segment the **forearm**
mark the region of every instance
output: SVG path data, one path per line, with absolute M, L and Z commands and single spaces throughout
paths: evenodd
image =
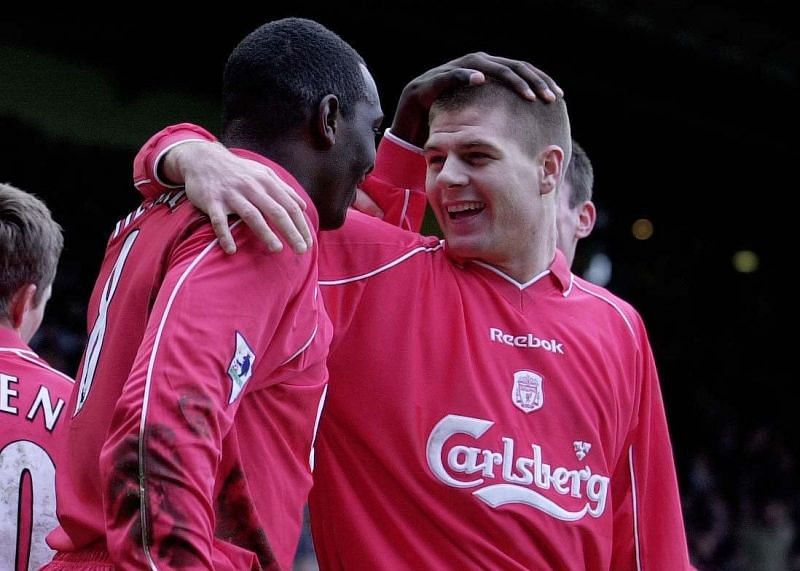
M 170 262 L 162 279 L 134 362 L 114 407 L 114 413 L 100 457 L 101 476 L 107 547 L 117 565 L 123 568 L 148 568 L 153 561 L 158 568 L 174 568 L 177 560 L 187 569 L 211 569 L 214 537 L 214 481 L 220 459 L 223 439 L 231 427 L 236 406 L 228 406 L 229 384 L 225 371 L 230 360 L 232 331 L 222 327 L 216 308 L 230 316 L 236 282 L 213 270 L 224 254 L 210 247 L 215 238 L 207 225 L 196 228 L 169 252 Z M 224 299 L 209 307 L 210 291 L 215 291 Z M 243 258 L 240 266 L 251 261 Z
M 364 190 L 380 207 L 384 212 L 383 220 L 391 224 L 413 231 L 420 231 L 427 203 L 425 193 L 425 162 L 419 149 L 395 136 L 391 131 L 387 131 L 379 146 L 375 168 L 364 184 Z
M 165 129 L 151 137 L 137 154 L 134 161 L 134 185 L 145 198 L 153 199 L 177 184 L 184 185 L 189 200 L 198 208 L 207 214 L 223 249 L 228 253 L 235 253 L 236 247 L 228 228 L 227 218 L 230 213 L 240 216 L 270 250 L 277 252 L 283 248 L 281 238 L 291 245 L 296 253 L 304 253 L 311 247 L 313 240 L 312 228 L 304 213 L 307 207 L 306 199 L 269 166 L 237 156 L 218 143 L 212 134 L 200 127 L 190 124 L 179 124 Z
M 213 569 L 213 475 L 216 471 L 216 462 L 210 434 L 201 439 L 177 417 L 174 410 L 167 414 L 165 406 L 139 409 L 129 400 L 118 407 L 111 432 L 101 454 L 101 473 L 103 485 L 107 548 L 119 569 L 138 569 L 150 567 L 152 562 L 158 568 L 172 568 L 174 562 L 181 561 L 181 567 L 188 569 Z M 144 422 L 139 414 L 160 418 L 153 422 Z M 132 395 L 123 395 L 123 400 Z
M 198 317 L 197 311 L 171 312 L 170 296 L 180 301 L 180 279 L 186 263 L 167 272 L 132 370 L 115 405 L 115 411 L 100 458 L 107 547 L 117 565 L 122 568 L 146 568 L 153 562 L 157 568 L 172 568 L 177 560 L 187 569 L 212 569 L 212 547 L 214 535 L 213 493 L 222 440 L 232 421 L 223 404 L 227 401 L 221 387 L 223 381 L 215 371 L 222 369 L 221 360 L 211 349 L 215 343 L 199 344 L 191 329 L 205 328 L 203 323 L 192 324 L 184 322 Z

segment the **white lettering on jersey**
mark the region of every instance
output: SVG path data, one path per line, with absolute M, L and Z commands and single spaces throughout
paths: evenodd
M 531 333 L 516 335 L 509 334 L 504 332 L 498 328 L 489 328 L 489 337 L 491 341 L 514 347 L 542 349 L 557 354 L 564 355 L 564 348 L 562 343 L 555 339 L 542 339 Z
M 54 407 L 48 390 L 45 386 L 41 386 L 26 417 L 29 420 L 33 420 L 39 411 L 43 412 L 45 426 L 47 430 L 52 432 L 65 404 L 62 399 L 58 398 Z
M 156 200 L 143 203 L 134 211 L 130 213 L 123 219 L 118 221 L 111 236 L 112 240 L 116 238 L 130 226 L 134 222 L 153 207 L 162 204 L 166 204 L 170 209 L 174 209 L 180 202 L 185 197 L 185 190 L 179 190 L 162 194 Z
M 116 261 L 104 286 L 102 295 L 100 300 L 98 314 L 88 340 L 78 388 L 76 407 L 73 416 L 79 413 L 89 395 L 89 391 L 92 385 L 102 350 L 108 317 L 109 307 L 119 284 L 126 260 L 140 231 L 136 229 L 126 237 Z
M 19 440 L 7 444 L 0 452 L 0 525 L 0 569 L 6 570 L 17 569 L 17 560 L 28 558 L 28 570 L 38 569 L 52 559 L 55 552 L 45 543 L 45 536 L 56 527 L 55 465 L 45 450 L 34 442 Z M 21 545 L 24 531 L 17 529 L 22 517 L 21 511 L 27 511 L 31 519 L 30 538 L 30 546 Z M 29 474 L 32 488 L 32 504 L 25 505 L 22 501 L 22 485 L 26 473 Z
M 63 399 L 57 398 L 55 405 L 53 405 L 49 389 L 41 384 L 26 415 L 27 420 L 34 420 L 39 412 L 42 413 L 44 425 L 47 430 L 52 432 L 66 403 Z M 13 403 L 12 399 L 17 400 L 19 396 L 19 391 L 11 385 L 17 385 L 19 381 L 18 377 L 8 375 L 0 373 L 0 413 L 19 415 L 18 407 Z
M 19 396 L 19 392 L 11 384 L 15 385 L 19 382 L 17 377 L 4 374 L 0 374 L 0 412 L 3 412 L 13 414 L 18 414 L 18 409 L 12 404 L 12 400 Z
M 436 478 L 448 486 L 459 488 L 477 488 L 473 494 L 493 508 L 516 503 L 530 506 L 562 521 L 577 521 L 587 514 L 593 517 L 600 517 L 605 510 L 610 478 L 599 474 L 594 474 L 588 465 L 579 470 L 552 466 L 544 461 L 541 446 L 531 443 L 532 453 L 530 457 L 521 456 L 515 458 L 515 440 L 508 437 L 501 437 L 503 451 L 463 445 L 448 446 L 448 439 L 457 434 L 465 434 L 477 440 L 495 424 L 491 421 L 457 415 L 447 415 L 437 423 L 429 436 L 426 449 L 428 466 Z M 534 489 L 552 490 L 557 494 L 586 500 L 582 508 L 572 512 Z M 452 473 L 479 476 L 464 480 L 456 479 Z M 503 483 L 490 483 L 487 479 L 502 479 Z

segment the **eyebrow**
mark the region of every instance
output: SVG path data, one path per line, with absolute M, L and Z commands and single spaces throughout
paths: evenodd
M 460 143 L 455 146 L 455 149 L 460 150 L 468 150 L 474 148 L 487 148 L 501 150 L 494 144 L 484 140 L 474 140 L 469 142 Z M 431 145 L 427 144 L 423 148 L 423 152 L 430 152 L 440 150 L 436 145 Z

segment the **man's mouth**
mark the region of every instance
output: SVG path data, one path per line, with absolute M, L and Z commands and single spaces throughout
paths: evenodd
M 447 206 L 446 209 L 448 217 L 452 220 L 456 220 L 463 219 L 475 216 L 484 210 L 486 206 L 485 203 L 474 201 L 470 201 Z

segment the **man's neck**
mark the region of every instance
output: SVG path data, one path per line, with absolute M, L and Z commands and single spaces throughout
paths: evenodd
M 500 271 L 517 282 L 523 284 L 528 282 L 549 268 L 552 263 L 555 256 L 555 245 L 532 253 L 524 258 L 516 257 L 505 262 L 492 264 L 488 264 Z
M 487 261 L 477 257 L 473 258 L 460 258 L 445 250 L 454 261 L 459 264 L 464 264 L 471 261 L 487 265 L 495 269 L 520 284 L 525 284 L 549 268 L 553 262 L 556 253 L 555 242 L 543 248 L 529 251 L 527 256 L 517 256 L 506 261 L 502 260 Z

